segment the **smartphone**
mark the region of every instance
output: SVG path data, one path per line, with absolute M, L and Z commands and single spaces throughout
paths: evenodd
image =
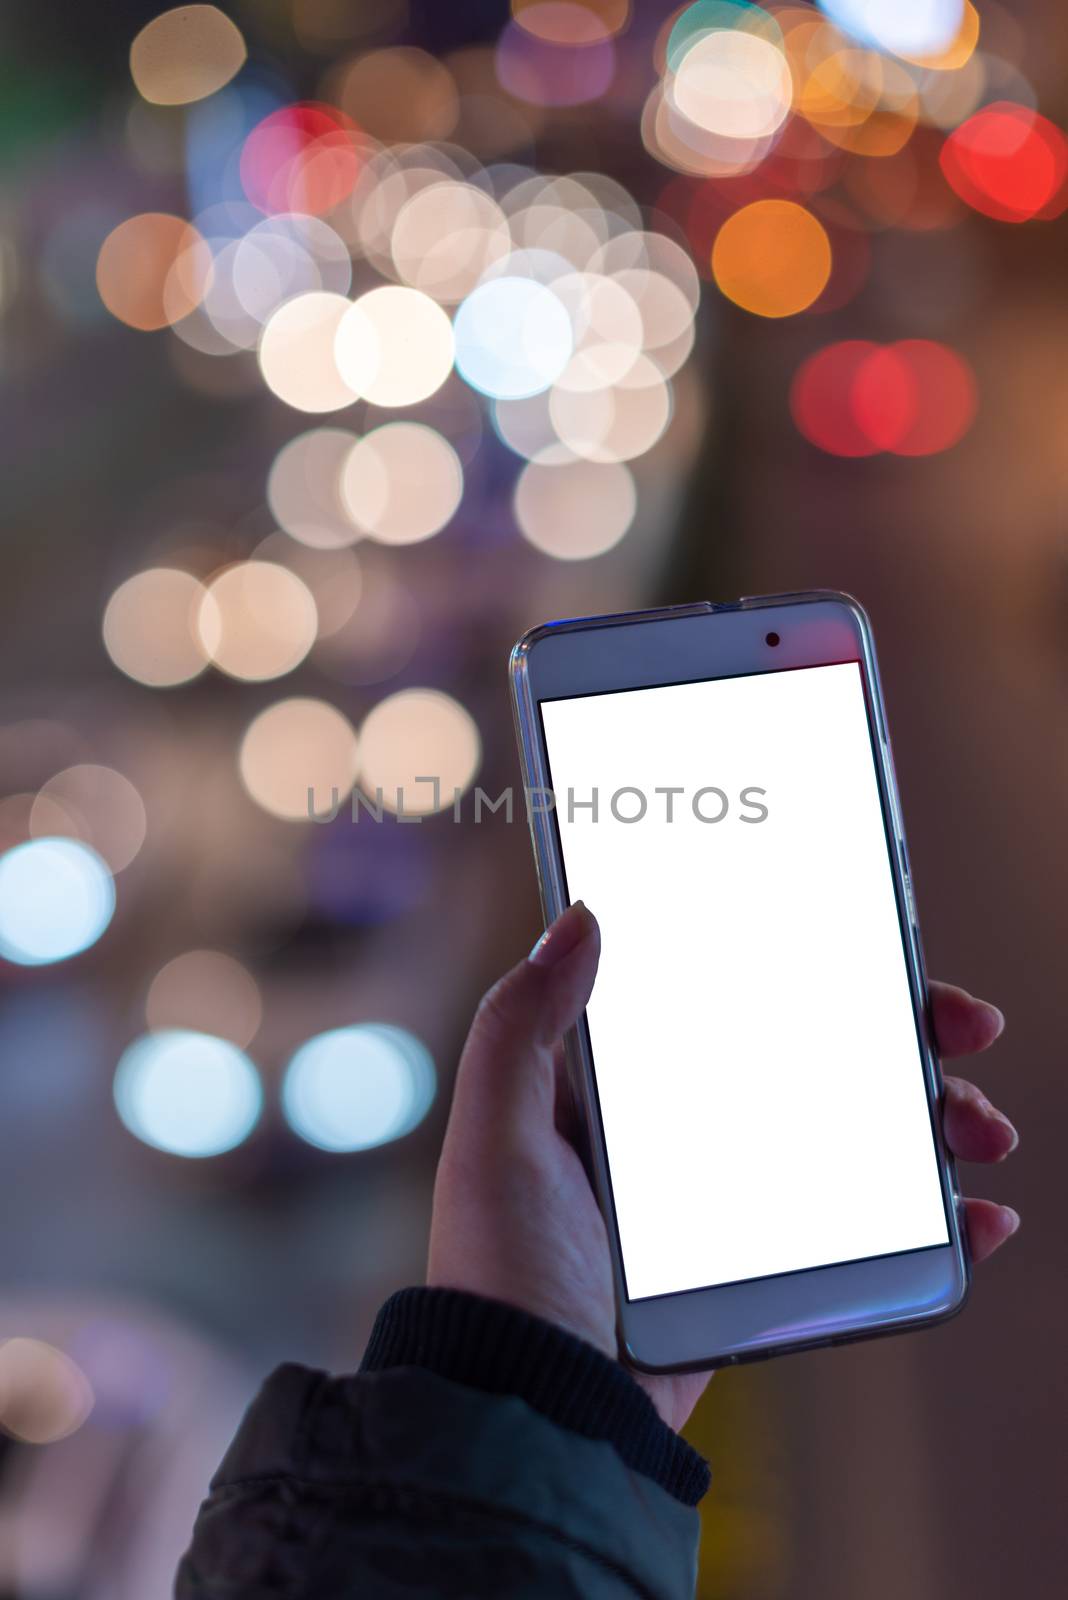
M 607 1225 L 615 1279 L 620 1357 L 645 1373 L 696 1370 L 932 1324 L 963 1305 L 971 1276 L 953 1162 L 941 1136 L 941 1085 L 905 841 L 870 624 L 861 604 L 844 593 L 811 591 L 548 623 L 530 630 L 512 650 L 510 677 L 532 838 L 546 922 L 581 898 L 599 919 L 602 962 L 584 1019 L 567 1042 L 572 1087 L 585 1116 L 587 1166 Z

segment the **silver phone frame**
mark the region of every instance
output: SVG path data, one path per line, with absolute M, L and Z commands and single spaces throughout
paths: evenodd
M 970 1290 L 971 1270 L 954 1161 L 941 1132 L 942 1077 L 935 1046 L 925 967 L 872 630 L 865 610 L 853 596 L 834 590 L 810 590 L 564 620 L 533 627 L 514 645 L 508 670 L 525 794 L 548 790 L 548 765 L 532 676 L 532 657 L 542 642 L 566 634 L 707 619 L 710 628 L 724 614 L 755 613 L 753 627 L 770 630 L 774 613 L 785 612 L 778 633 L 803 614 L 795 608 L 817 605 L 840 608 L 851 629 L 860 663 L 888 848 L 949 1235 L 947 1245 L 640 1300 L 627 1299 L 589 1036 L 585 1016 L 566 1039 L 570 1081 L 585 1122 L 583 1157 L 610 1235 L 619 1356 L 635 1369 L 650 1373 L 687 1372 L 899 1332 L 942 1322 L 961 1310 Z M 552 813 L 526 805 L 544 918 L 550 923 L 567 905 L 560 840 Z M 687 681 L 687 672 L 642 674 L 647 683 Z M 691 681 L 731 674 L 702 670 Z M 687 629 L 687 649 L 699 634 Z M 782 670 L 777 656 L 766 670 Z

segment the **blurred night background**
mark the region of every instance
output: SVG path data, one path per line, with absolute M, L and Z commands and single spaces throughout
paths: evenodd
M 206 1483 L 246 1402 L 277 1360 L 352 1367 L 385 1295 L 422 1278 L 433 1175 L 458 1051 L 477 996 L 540 928 L 526 824 L 470 805 L 519 781 L 506 692 L 506 652 L 523 629 L 551 617 L 807 587 L 846 588 L 870 610 L 881 659 L 930 971 L 999 1003 L 1009 1030 L 976 1073 L 1023 1130 L 1021 1156 L 972 1186 L 1022 1210 L 1022 1233 L 979 1278 L 964 1317 L 941 1330 L 719 1374 L 687 1431 L 715 1468 L 704 1515 L 701 1596 L 889 1600 L 1060 1594 L 1066 1289 L 1056 1143 L 1062 1136 L 1061 975 L 1068 870 L 1063 840 L 1068 669 L 1068 18 L 1054 0 L 824 0 L 824 5 L 604 0 L 236 0 L 222 8 L 112 0 L 105 6 L 7 6 L 0 22 L 0 356 L 4 416 L 0 734 L 0 1597 L 12 1600 L 163 1600 Z

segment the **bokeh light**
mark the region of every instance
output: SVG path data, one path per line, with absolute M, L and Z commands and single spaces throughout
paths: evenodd
M 145 1003 L 146 1020 L 153 1031 L 178 1028 L 217 1036 L 243 1048 L 247 1046 L 258 1031 L 262 1015 L 262 1001 L 258 986 L 248 969 L 232 956 L 217 950 L 199 949 L 186 951 L 166 963 L 152 980 Z
M 605 553 L 621 540 L 633 521 L 637 502 L 633 474 L 625 464 L 602 465 L 583 460 L 561 465 L 546 465 L 534 460 L 523 469 L 517 483 L 515 495 L 515 518 L 525 538 L 543 553 L 567 561 L 587 559 Z
M 412 1033 L 392 1025 L 367 1023 L 333 1029 L 312 1037 L 296 1051 L 288 1065 L 282 1085 L 282 1107 L 288 1123 L 303 1140 L 323 1150 L 339 1153 L 367 1149 L 403 1137 L 422 1121 L 433 1100 L 436 1080 L 433 1061 L 425 1046 Z
M 719 28 L 700 34 L 676 64 L 671 90 L 674 107 L 696 127 L 724 138 L 748 141 L 766 139 L 780 128 L 792 109 L 793 81 L 786 56 L 773 40 L 739 28 Z
M 188 572 L 178 569 L 162 567 L 144 570 L 122 583 L 108 602 L 103 621 L 103 642 L 114 664 L 130 678 L 152 687 L 166 687 L 187 682 L 203 671 L 208 661 L 197 630 L 197 620 L 205 593 L 203 585 Z
M 323 639 L 338 631 L 350 619 L 360 602 L 364 591 L 363 568 L 355 553 L 349 548 L 318 549 L 294 544 L 287 534 L 277 531 L 268 536 L 253 552 L 253 559 L 282 563 L 299 577 L 313 597 L 318 615 L 318 639 Z
M 385 150 L 372 157 L 352 203 L 335 214 L 335 221 L 344 232 L 354 256 L 361 257 L 383 277 L 392 278 L 397 274 L 392 254 L 392 236 L 398 217 L 410 199 L 426 188 L 460 180 L 461 175 L 447 159 L 440 156 L 432 162 L 426 153 L 426 146 L 401 156 Z
M 950 449 L 969 429 L 977 412 L 978 392 L 975 377 L 968 363 L 955 351 L 938 341 L 911 339 L 897 342 L 870 359 L 857 378 L 856 403 L 859 417 L 871 437 L 884 448 L 901 456 L 926 456 Z M 893 405 L 889 424 L 874 422 L 868 394 L 873 372 L 881 372 L 883 386 L 890 390 L 896 383 L 903 397 Z M 886 372 L 887 361 L 897 370 Z
M 360 727 L 359 785 L 367 796 L 390 811 L 424 816 L 453 806 L 456 793 L 462 794 L 476 778 L 481 758 L 481 740 L 475 721 L 458 701 L 440 691 L 415 687 L 392 694 L 373 708 Z
M 977 386 L 970 368 L 959 354 L 934 340 L 905 340 L 885 347 L 868 341 L 845 341 L 828 346 L 808 358 L 797 371 L 791 390 L 791 409 L 800 432 L 819 448 L 834 455 L 860 457 L 885 451 L 904 456 L 932 455 L 950 448 L 962 438 L 973 422 L 977 407 Z
M 142 213 L 121 223 L 109 233 L 101 246 L 96 265 L 96 283 L 101 300 L 116 319 L 139 331 L 157 330 L 184 318 L 200 304 L 210 284 L 213 269 L 210 249 L 196 228 L 182 218 L 164 213 Z
M 301 294 L 283 303 L 265 324 L 259 344 L 259 362 L 265 383 L 281 400 L 300 411 L 316 413 L 337 410 L 353 404 L 359 392 L 350 386 L 339 369 L 335 354 L 335 341 L 344 317 L 353 307 L 344 295 L 323 291 Z
M 336 104 L 355 118 L 361 129 L 383 144 L 413 144 L 446 138 L 455 128 L 459 112 L 456 85 L 446 65 L 424 50 L 413 46 L 395 46 L 363 53 L 334 70 L 329 81 L 329 91 Z
M 277 523 L 291 538 L 314 549 L 326 550 L 349 546 L 359 535 L 341 499 L 340 486 L 342 469 L 358 436 L 343 429 L 321 428 L 298 435 L 279 451 L 270 470 L 267 487 L 268 504 Z
M 316 637 L 319 617 L 312 593 L 296 574 L 276 563 L 255 560 L 235 563 L 218 574 L 207 587 L 198 616 L 198 627 L 203 648 L 217 668 L 235 678 L 257 682 L 274 678 L 292 670 L 306 657 Z
M 657 443 L 670 422 L 672 407 L 671 388 L 654 362 L 640 354 L 617 383 L 597 390 L 571 390 L 555 385 L 549 400 L 549 417 L 558 438 L 574 456 L 601 463 L 628 461 L 645 453 Z
M 506 26 L 498 40 L 496 56 L 497 75 L 502 86 L 519 100 L 542 106 L 576 106 L 598 99 L 611 87 L 616 68 L 616 52 L 608 30 L 596 23 L 593 12 L 588 12 L 592 24 L 582 42 L 559 43 L 542 35 L 536 35 L 516 21 Z
M 463 497 L 463 468 L 454 448 L 435 429 L 415 422 L 395 422 L 374 430 L 353 446 L 343 465 L 340 482 L 341 498 L 354 524 L 364 533 L 385 544 L 408 544 L 425 540 L 440 531 L 454 515 Z
M 669 281 L 685 299 L 692 315 L 696 313 L 701 299 L 700 278 L 692 257 L 680 244 L 663 233 L 629 228 L 609 237 L 588 264 L 588 270 L 618 276 L 634 269 L 645 270 Z
M 447 180 L 420 189 L 401 206 L 392 230 L 390 246 L 395 271 L 404 282 L 446 304 L 458 302 L 475 288 L 484 273 L 511 251 L 511 239 L 507 219 L 495 199 L 473 184 Z
M 42 787 L 34 800 L 29 819 L 30 833 L 36 837 L 57 836 L 76 838 L 91 846 L 114 874 L 124 869 L 137 856 L 146 838 L 147 820 L 143 799 L 129 779 L 111 767 L 83 762 L 56 773 Z
M 656 160 L 680 173 L 696 177 L 715 178 L 739 177 L 756 170 L 770 153 L 775 138 L 740 140 L 713 134 L 699 128 L 677 110 L 661 82 L 657 83 L 650 92 L 643 111 L 640 129 L 644 146 Z
M 566 308 L 550 289 L 526 277 L 507 275 L 485 282 L 461 303 L 455 319 L 456 364 L 464 379 L 482 393 L 495 398 L 521 398 L 548 388 L 564 370 L 573 352 L 572 326 Z
M 880 49 L 910 56 L 934 56 L 950 48 L 960 33 L 964 17 L 964 0 L 819 0 L 820 8 L 846 31 Z
M 633 367 L 641 351 L 644 334 L 643 318 L 635 301 L 618 279 L 587 272 L 567 274 L 553 281 L 552 291 L 566 308 L 571 319 L 573 332 L 573 354 L 557 381 L 561 388 L 587 391 L 606 387 L 623 378 Z
M 105 861 L 87 843 L 64 837 L 36 838 L 13 847 L 0 856 L 0 958 L 25 967 L 48 964 L 68 959 L 95 944 L 109 926 L 116 906 L 113 879 Z
M 343 802 L 353 787 L 356 764 L 356 735 L 347 718 L 333 706 L 313 698 L 293 697 L 267 708 L 252 721 L 242 739 L 238 758 L 241 777 L 251 798 L 270 814 L 289 820 L 302 820 L 331 814 L 338 799 Z
M 799 431 L 811 442 L 829 453 L 846 457 L 871 455 L 877 449 L 857 420 L 852 403 L 853 384 L 864 363 L 880 348 L 871 341 L 852 340 L 839 342 L 826 347 L 808 358 L 796 373 L 791 390 L 791 409 Z
M 955 35 L 948 45 L 940 44 L 933 51 L 925 46 L 922 50 L 914 52 L 901 47 L 896 53 L 912 63 L 932 72 L 947 74 L 959 73 L 973 57 L 980 38 L 981 22 L 979 12 L 971 0 L 964 0 L 959 26 Z
M 219 285 L 224 282 L 233 300 L 229 321 L 239 321 L 241 311 L 258 328 L 283 301 L 301 293 L 323 290 L 343 294 L 350 288 L 352 269 L 347 247 L 338 233 L 319 217 L 280 214 L 263 219 L 236 241 L 229 262 L 229 274 L 222 271 L 217 257 L 215 278 L 204 305 L 217 327 L 227 308 L 220 305 Z M 220 329 L 232 337 L 230 329 Z
M 638 309 L 642 325 L 642 346 L 664 375 L 671 376 L 685 362 L 692 348 L 695 335 L 694 310 L 682 289 L 663 273 L 643 267 L 627 267 L 615 274 L 613 280 L 619 288 L 625 291 Z
M 127 1048 L 117 1065 L 112 1092 L 120 1119 L 133 1136 L 156 1149 L 187 1158 L 205 1158 L 222 1154 L 240 1145 L 251 1133 L 261 1114 L 263 1095 L 258 1071 L 243 1051 L 227 1040 L 184 1027 L 146 1033 Z
M 237 26 L 214 5 L 200 4 L 176 7 L 154 18 L 134 38 L 130 52 L 130 71 L 136 87 L 146 101 L 167 106 L 191 103 L 213 94 L 233 78 L 245 62 L 247 54 L 244 40 Z
M 850 392 L 850 404 L 860 428 L 876 451 L 893 450 L 897 441 L 904 438 L 917 414 L 919 396 L 910 363 L 903 358 L 897 346 L 879 346 L 867 356 L 854 376 Z
M 0 1340 L 0 1432 L 15 1440 L 34 1445 L 46 1445 L 70 1436 L 78 1430 L 91 1413 L 94 1403 L 93 1389 L 84 1372 L 66 1353 L 53 1345 L 37 1338 L 16 1337 Z
M 946 140 L 939 158 L 943 174 L 956 193 L 972 208 L 1001 222 L 1021 222 L 1058 216 L 1068 207 L 1068 140 L 1058 126 L 1027 107 L 1001 101 L 985 107 L 953 131 Z
M 270 112 L 249 134 L 241 151 L 240 172 L 242 186 L 251 203 L 265 213 L 304 213 L 324 216 L 351 194 L 357 182 L 362 164 L 361 140 L 353 120 L 337 108 L 307 101 Z
M 630 20 L 630 0 L 550 0 L 511 0 L 512 14 L 519 26 L 536 37 L 552 43 L 578 45 L 590 43 L 621 32 Z
M 811 212 L 796 202 L 770 199 L 752 202 L 729 217 L 717 234 L 712 253 L 712 273 L 721 292 L 744 309 L 764 317 L 779 318 L 799 313 L 814 303 L 826 286 L 831 272 L 831 247 L 825 228 Z
M 434 393 L 445 381 L 452 367 L 454 353 L 453 330 L 448 316 L 434 300 L 417 289 L 398 286 L 385 286 L 369 291 L 349 306 L 336 327 L 335 354 L 337 369 L 348 387 L 376 405 L 391 408 L 412 405 Z

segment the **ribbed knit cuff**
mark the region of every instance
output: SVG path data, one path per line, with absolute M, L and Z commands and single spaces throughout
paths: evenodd
M 710 1472 L 707 1462 L 661 1419 L 648 1395 L 621 1365 L 584 1340 L 543 1319 L 501 1301 L 454 1289 L 411 1287 L 395 1292 L 379 1310 L 359 1371 L 368 1372 L 402 1366 L 423 1367 L 447 1379 L 489 1393 L 517 1396 L 550 1420 L 587 1438 L 609 1441 L 627 1465 L 649 1477 L 687 1506 L 696 1505 L 709 1488 Z

